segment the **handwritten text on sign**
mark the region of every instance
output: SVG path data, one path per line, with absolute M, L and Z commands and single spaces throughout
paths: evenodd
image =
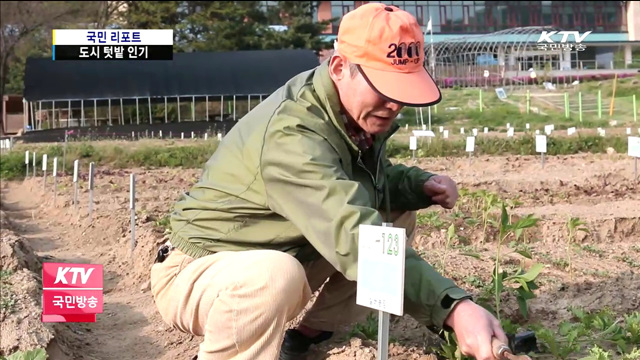
M 356 304 L 400 316 L 403 316 L 404 290 L 406 230 L 401 228 L 367 225 L 360 225 L 359 233 L 359 254 Z
M 92 264 L 50 263 L 43 263 L 43 305 L 42 322 L 95 322 L 95 314 L 103 312 L 103 266 Z

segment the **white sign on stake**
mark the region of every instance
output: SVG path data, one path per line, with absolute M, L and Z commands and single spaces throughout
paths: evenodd
M 475 137 L 471 136 L 469 137 L 467 137 L 466 144 L 466 152 L 470 152 L 470 153 L 474 152 L 475 144 Z
M 536 152 L 542 153 L 546 153 L 547 151 L 547 137 L 544 135 L 537 135 L 536 138 Z
M 632 157 L 640 158 L 640 137 L 635 137 L 631 136 L 633 137 L 628 137 L 628 155 Z
M 130 209 L 131 233 L 131 240 L 130 247 L 131 245 L 130 251 L 132 256 L 136 245 L 135 234 L 135 178 L 135 174 L 131 172 L 130 177 L 130 201 L 129 205 Z
M 449 132 L 449 130 L 444 130 L 443 132 L 443 136 L 444 138 L 448 138 Z
M 219 141 L 223 140 L 222 139 L 222 134 L 219 132 L 217 135 L 218 142 Z
M 442 126 L 439 127 L 439 131 L 441 134 L 444 130 L 444 127 Z
M 471 161 L 472 155 L 474 151 L 475 145 L 475 137 L 471 136 L 469 137 L 467 137 L 466 146 L 466 153 L 467 151 L 469 155 L 468 159 L 469 163 L 469 165 L 471 165 Z
M 43 188 L 46 187 L 47 177 L 47 154 L 44 154 L 42 158 L 42 162 L 43 178 Z
M 554 125 L 545 125 L 545 133 L 548 135 L 552 134 L 551 133 L 554 129 Z
M 361 306 L 379 310 L 378 333 L 378 345 L 377 358 L 383 360 L 388 359 L 389 327 L 390 313 L 399 316 L 404 316 L 404 290 L 406 230 L 402 228 L 394 228 L 392 223 L 383 223 L 383 226 L 363 225 L 359 226 L 358 273 L 356 303 Z
M 461 134 L 464 134 L 464 128 L 461 128 L 460 131 Z
M 29 153 L 28 149 L 25 153 L 25 157 L 26 173 L 25 177 L 28 177 L 29 173 Z M 34 168 L 35 170 L 35 165 Z
M 526 123 L 526 129 L 530 129 L 530 124 L 528 123 Z
M 626 130 L 626 134 L 629 135 L 631 135 L 631 128 L 627 128 Z
M 484 133 L 487 134 L 488 132 L 488 127 L 484 127 Z
M 405 261 L 406 229 L 388 226 L 360 225 L 359 230 L 359 252 L 357 294 L 356 304 L 399 316 L 403 316 Z
M 574 127 L 569 128 L 567 129 L 567 133 L 569 136 L 574 134 L 575 132 L 576 134 L 576 128 Z
M 91 221 L 93 217 L 93 206 L 94 200 L 93 202 L 94 195 L 93 197 L 94 191 L 94 172 L 95 174 L 94 162 L 90 162 L 89 173 L 89 217 Z
M 58 158 L 56 157 L 54 157 L 53 166 L 53 174 L 52 174 L 54 178 L 54 203 L 56 202 L 57 198 L 57 163 Z
M 513 137 L 514 135 L 514 128 L 509 128 L 507 132 L 507 136 L 509 137 Z
M 413 136 L 410 136 L 410 150 L 411 150 L 415 151 L 417 148 L 417 137 Z
M 540 131 L 538 130 L 536 130 L 536 135 L 539 135 L 540 133 Z
M 473 135 L 476 136 L 477 136 L 478 132 L 477 128 L 473 128 L 475 129 L 472 129 Z
M 634 179 L 638 179 L 638 168 L 637 161 L 638 163 L 638 158 L 640 158 L 640 137 L 630 137 L 632 136 L 628 137 L 628 152 L 629 156 L 634 157 Z
M 435 137 L 435 134 L 432 132 L 434 131 L 424 130 L 413 130 L 412 132 L 414 137 Z
M 75 160 L 74 163 L 74 172 L 73 176 L 74 190 L 74 196 L 73 200 L 74 206 L 77 210 L 77 205 L 78 185 L 78 174 L 79 160 Z
M 73 182 L 76 183 L 77 183 L 78 177 L 78 172 L 79 160 L 75 160 L 74 163 L 74 167 Z
M 536 135 L 536 152 L 542 153 L 541 154 L 541 164 L 544 169 L 544 162 L 545 164 L 544 158 L 545 160 L 544 155 L 547 151 L 547 136 L 545 135 Z

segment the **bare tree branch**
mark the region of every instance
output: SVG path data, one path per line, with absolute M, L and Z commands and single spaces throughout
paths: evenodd
M 8 69 L 12 60 L 16 46 L 35 33 L 50 31 L 59 26 L 76 23 L 85 19 L 87 5 L 82 2 L 52 1 L 0 1 L 0 96 L 4 94 Z

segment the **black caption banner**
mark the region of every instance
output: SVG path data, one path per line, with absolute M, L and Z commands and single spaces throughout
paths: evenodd
M 156 45 L 122 44 L 116 44 L 112 45 L 55 45 L 53 48 L 53 60 L 173 60 L 173 45 Z

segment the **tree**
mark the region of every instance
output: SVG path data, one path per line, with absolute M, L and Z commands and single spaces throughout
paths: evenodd
M 322 21 L 316 21 L 315 15 L 319 5 L 319 1 L 279 1 L 278 7 L 271 8 L 267 15 L 269 21 L 271 25 L 283 25 L 287 27 L 285 31 L 270 31 L 264 44 L 264 48 L 269 49 L 294 48 L 295 49 L 309 49 L 314 50 L 318 55 L 321 50 L 330 48 L 332 44 L 323 40 L 321 34 L 334 19 Z
M 51 1 L 0 1 L 0 8 L 0 63 L 0 96 L 4 95 L 9 74 L 9 68 L 16 57 L 16 52 L 19 46 L 31 39 L 38 39 L 38 45 L 46 39 L 51 45 L 51 30 L 88 20 L 86 8 L 89 6 L 83 2 Z M 93 6 L 96 2 L 86 2 Z
M 174 42 L 176 51 L 227 51 L 292 48 L 306 48 L 318 51 L 330 47 L 331 45 L 322 41 L 320 35 L 331 21 L 315 22 L 313 16 L 319 2 L 307 1 L 296 2 L 290 1 L 279 1 L 277 7 L 270 7 L 267 12 L 262 8 L 259 1 L 126 1 L 125 11 L 122 17 L 127 28 L 174 28 Z M 269 25 L 287 25 L 287 30 L 283 32 L 271 29 Z
M 115 27 L 123 21 L 122 16 L 124 11 L 127 7 L 129 2 L 125 1 L 98 1 L 97 7 L 96 28 L 98 29 L 102 29 L 116 26 Z
M 117 18 L 121 19 L 120 28 L 135 29 L 174 29 L 180 21 L 178 13 L 178 8 L 181 2 L 177 1 L 123 1 L 114 14 Z
M 266 28 L 266 16 L 259 6 L 260 1 L 186 1 L 184 6 L 180 11 L 183 22 L 177 27 L 178 35 L 178 42 L 184 47 L 185 51 L 231 51 L 261 49 L 261 40 L 258 35 L 262 29 Z

